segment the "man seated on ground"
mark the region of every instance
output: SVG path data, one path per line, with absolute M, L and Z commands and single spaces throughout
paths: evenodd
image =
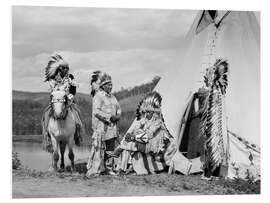
M 120 156 L 119 159 L 117 168 L 121 174 L 122 173 L 127 172 L 127 167 L 129 163 L 130 163 L 137 175 L 138 174 L 149 174 L 161 171 L 165 169 L 170 163 L 172 156 L 175 152 L 176 148 L 174 144 L 173 139 L 166 128 L 164 122 L 162 118 L 161 109 L 161 103 L 162 97 L 156 92 L 152 92 L 145 97 L 138 105 L 136 118 L 132 125 L 124 137 L 119 146 L 114 153 L 115 156 Z

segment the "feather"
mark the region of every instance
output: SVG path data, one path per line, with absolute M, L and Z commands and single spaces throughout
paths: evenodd
M 223 95 L 226 93 L 226 89 L 228 84 L 228 80 L 227 76 L 228 70 L 228 66 L 229 66 L 227 61 L 223 59 L 217 59 L 217 60 L 214 65 L 215 69 L 214 74 L 214 80 L 213 82 L 216 89 L 220 89 L 220 90 Z
M 53 78 L 57 75 L 58 71 L 61 71 L 63 67 L 69 69 L 68 63 L 65 61 L 64 60 L 59 54 L 54 54 L 56 55 L 51 56 L 49 61 L 46 67 L 45 68 L 45 81 L 49 81 L 51 79 L 55 79 Z
M 56 75 L 57 69 L 59 67 L 51 67 L 51 63 L 53 62 L 49 62 L 45 69 L 45 81 L 49 81 L 50 79 Z
M 202 135 L 206 138 L 206 142 L 205 142 L 207 154 L 206 161 L 206 165 L 210 164 L 212 173 L 223 161 L 225 152 L 223 140 L 223 130 L 222 119 L 223 115 L 222 95 L 226 95 L 226 90 L 228 83 L 227 77 L 228 69 L 228 64 L 226 60 L 222 59 L 217 59 L 214 65 L 206 70 L 206 73 L 204 77 L 204 81 L 207 88 L 208 86 L 210 93 L 207 99 L 207 107 L 201 118 L 200 129 Z
M 159 93 L 158 93 L 155 91 L 147 94 L 145 98 L 140 101 L 137 107 L 136 112 L 136 117 L 138 121 L 141 117 L 143 111 L 148 108 L 155 109 L 160 109 L 162 100 L 162 98 Z
M 90 75 L 90 84 L 92 84 L 92 83 L 97 81 L 100 77 L 102 72 L 99 70 L 95 71 L 93 71 Z
M 138 105 L 136 111 L 136 119 L 139 120 L 141 119 L 142 113 L 141 107 L 143 103 L 143 100 L 141 100 Z

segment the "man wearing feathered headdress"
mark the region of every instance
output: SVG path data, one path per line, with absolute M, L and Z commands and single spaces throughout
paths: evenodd
M 67 62 L 58 54 L 54 54 L 56 55 L 51 56 L 49 61 L 45 69 L 45 82 L 49 82 L 51 92 L 52 91 L 58 87 L 63 87 L 66 91 L 70 106 L 71 111 L 73 114 L 75 119 L 76 125 L 76 131 L 74 136 L 74 140 L 76 145 L 79 146 L 81 141 L 82 141 L 81 132 L 83 128 L 82 122 L 80 116 L 80 112 L 76 105 L 74 101 L 74 97 L 76 93 L 76 90 L 77 86 L 73 75 L 69 73 L 69 66 Z M 44 111 L 42 119 L 43 132 L 45 144 L 45 149 L 50 152 L 51 150 L 51 145 L 50 136 L 47 130 L 48 122 L 50 117 L 51 111 L 51 105 L 48 105 Z
M 111 93 L 112 89 L 112 81 L 111 76 L 106 73 L 99 71 L 95 71 L 91 76 L 91 95 L 93 96 L 92 123 L 93 134 L 92 137 L 92 141 L 89 160 L 87 166 L 88 171 L 87 176 L 98 174 L 105 172 L 110 174 L 114 174 L 113 169 L 113 159 L 107 155 L 114 151 L 118 134 L 117 124 L 120 119 L 121 113 L 121 109 L 119 104 L 114 95 Z
M 218 58 L 214 64 L 214 65 L 208 68 L 204 77 L 204 82 L 209 93 L 206 99 L 205 104 L 204 110 L 202 114 L 200 126 L 201 135 L 205 137 L 205 156 L 204 171 L 204 175 L 206 179 L 211 179 L 211 176 L 220 176 L 223 170 L 222 169 L 227 167 L 228 156 L 227 147 L 227 133 L 225 105 L 225 100 L 226 92 L 228 84 L 228 72 L 229 66 L 228 61 L 222 58 Z
M 136 113 L 136 118 L 132 125 L 126 134 L 121 142 L 120 146 L 114 151 L 114 157 L 120 154 L 120 158 L 118 164 L 118 169 L 120 173 L 127 171 L 128 162 L 130 162 L 133 167 L 134 171 L 138 174 L 146 174 L 153 173 L 164 170 L 169 164 L 173 154 L 176 150 L 172 137 L 167 130 L 162 117 L 161 108 L 161 103 L 162 99 L 160 95 L 156 92 L 152 92 L 147 95 L 139 104 Z
M 98 92 L 101 80 L 100 82 L 100 78 L 103 73 L 101 71 L 97 70 L 98 71 L 93 71 L 90 76 L 90 94 L 93 99 L 95 95 Z

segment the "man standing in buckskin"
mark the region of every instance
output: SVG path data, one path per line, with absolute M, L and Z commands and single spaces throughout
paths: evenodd
M 120 119 L 121 111 L 120 105 L 112 93 L 112 82 L 111 77 L 106 73 L 97 71 L 92 75 L 91 82 L 91 86 L 94 86 L 95 90 L 93 96 L 92 122 L 93 133 L 92 138 L 92 142 L 90 151 L 90 155 L 87 166 L 88 171 L 87 176 L 104 173 L 110 174 L 114 175 L 113 168 L 113 158 L 108 156 L 108 154 L 112 154 L 115 148 L 116 140 L 118 136 L 117 124 Z

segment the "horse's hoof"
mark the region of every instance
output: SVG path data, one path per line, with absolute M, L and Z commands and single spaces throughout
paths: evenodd
M 90 179 L 91 178 L 98 177 L 101 175 L 98 173 L 89 173 L 87 172 L 85 176 L 86 178 Z
M 75 168 L 73 170 L 71 167 L 71 173 L 76 173 L 77 172 Z
M 61 173 L 65 172 L 65 169 L 63 168 L 61 168 L 57 171 Z
M 65 169 L 65 165 L 60 165 L 60 169 L 66 170 Z
M 70 167 L 70 172 L 72 173 L 76 173 L 77 171 L 75 167 Z
M 50 172 L 57 172 L 57 169 L 51 166 L 48 170 Z

